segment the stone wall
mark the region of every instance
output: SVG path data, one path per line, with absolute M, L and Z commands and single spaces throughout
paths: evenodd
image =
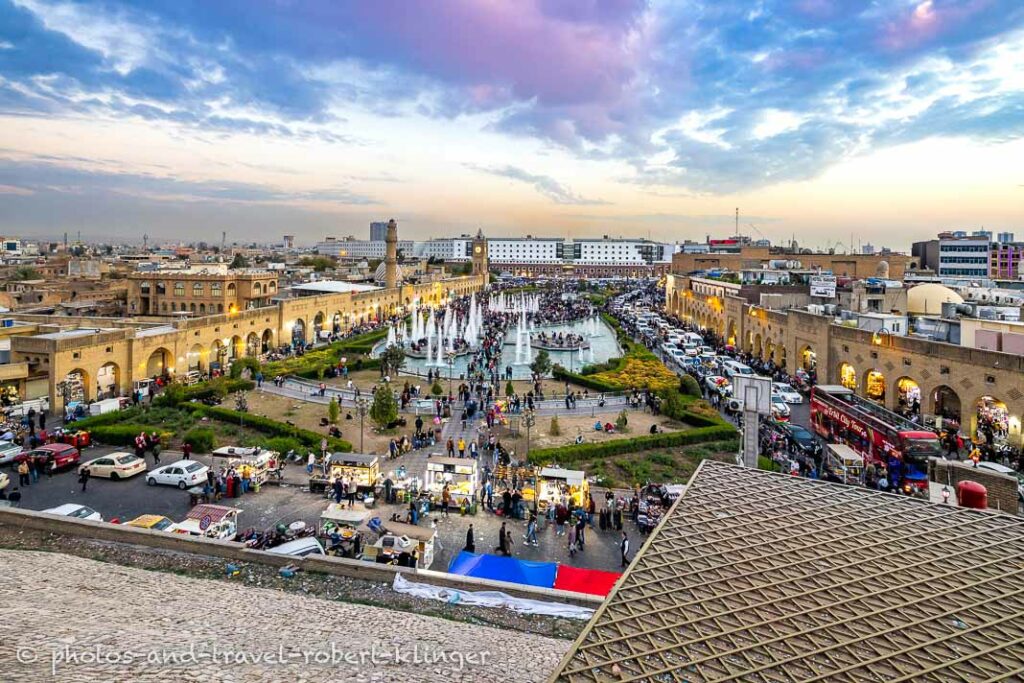
M 962 481 L 974 481 L 984 486 L 987 491 L 989 508 L 1017 514 L 1019 509 L 1019 501 L 1018 486 L 1016 478 L 976 467 L 961 462 L 933 459 L 929 462 L 929 480 L 947 485 L 955 491 L 957 485 Z

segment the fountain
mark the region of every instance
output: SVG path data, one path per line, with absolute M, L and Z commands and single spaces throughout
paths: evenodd
M 591 343 L 589 347 L 588 354 L 588 360 L 589 364 L 594 364 L 595 360 L 594 343 Z
M 396 334 L 395 327 L 389 324 L 388 328 L 386 346 L 389 347 L 396 345 Z
M 438 335 L 436 352 L 435 365 L 440 367 L 445 365 L 444 356 L 444 345 L 443 340 L 440 334 Z

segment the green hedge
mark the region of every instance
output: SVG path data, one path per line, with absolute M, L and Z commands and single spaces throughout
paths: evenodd
M 215 441 L 215 435 L 213 430 L 209 428 L 200 427 L 196 427 L 191 429 L 183 435 L 182 442 L 190 444 L 196 453 L 206 453 L 212 451 Z
M 306 447 L 319 449 L 323 435 L 296 427 L 260 416 L 219 407 L 201 405 L 195 407 L 195 412 L 208 418 L 236 425 L 240 424 L 273 437 L 289 437 L 297 439 Z M 353 448 L 352 444 L 342 439 L 327 437 L 329 448 L 333 451 L 350 452 Z
M 564 466 L 571 465 L 582 461 L 653 449 L 686 445 L 729 439 L 735 437 L 736 429 L 728 424 L 719 424 L 712 426 L 695 428 L 690 430 L 606 441 L 597 443 L 588 443 L 535 450 L 529 454 L 530 463 L 539 464 L 557 463 Z
M 169 438 L 173 436 L 173 432 L 170 432 L 159 426 L 134 424 L 115 424 L 113 425 L 100 425 L 91 427 L 90 432 L 92 439 L 103 444 L 119 446 L 134 446 L 134 439 L 143 431 L 149 433 L 156 432 L 161 434 L 163 443 L 165 447 Z

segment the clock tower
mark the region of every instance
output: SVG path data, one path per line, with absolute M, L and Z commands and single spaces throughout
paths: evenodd
M 481 230 L 479 230 L 477 235 L 472 242 L 472 275 L 488 275 L 489 266 L 487 241 Z M 484 284 L 487 284 L 485 280 Z

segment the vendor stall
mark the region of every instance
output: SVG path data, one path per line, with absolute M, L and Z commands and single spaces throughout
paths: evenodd
M 432 456 L 427 460 L 425 478 L 425 489 L 431 495 L 432 503 L 440 503 L 442 491 L 446 485 L 451 496 L 451 505 L 455 507 L 465 506 L 468 510 L 473 504 L 479 487 L 477 460 L 470 458 L 456 458 L 437 456 Z
M 358 530 L 367 520 L 371 513 L 364 508 L 348 508 L 343 504 L 332 503 L 321 513 L 318 524 L 318 534 L 323 540 L 328 551 L 346 557 L 357 558 L 362 554 L 363 544 L 362 532 Z
M 825 455 L 826 464 L 847 484 L 852 485 L 861 484 L 864 471 L 864 459 L 846 444 L 826 444 Z
M 237 533 L 237 517 L 242 510 L 225 506 L 210 504 L 199 504 L 190 510 L 183 521 L 174 525 L 173 529 L 174 533 L 226 540 L 233 540 Z
M 400 565 L 404 562 L 412 563 L 412 558 L 415 557 L 415 563 L 405 565 L 425 569 L 430 567 L 434 558 L 434 547 L 436 532 L 431 528 L 390 521 L 384 524 L 384 531 L 376 542 L 366 547 L 363 554 L 363 559 L 379 563 Z
M 372 454 L 338 453 L 331 454 L 326 465 L 326 475 L 314 474 L 309 481 L 310 491 L 326 491 L 337 478 L 344 478 L 355 483 L 356 489 L 364 500 L 368 494 L 372 502 L 380 472 L 378 457 Z
M 241 473 L 245 467 L 249 468 L 249 478 L 253 492 L 258 492 L 260 487 L 267 482 L 271 472 L 275 470 L 280 462 L 280 454 L 275 451 L 266 450 L 259 447 L 249 447 L 229 446 L 217 449 L 212 452 L 212 456 L 228 458 L 227 465 L 234 468 L 237 472 Z
M 556 505 L 564 498 L 575 507 L 585 507 L 589 500 L 589 484 L 583 471 L 551 467 L 541 468 L 538 479 L 539 483 L 538 510 L 545 511 L 550 506 Z

